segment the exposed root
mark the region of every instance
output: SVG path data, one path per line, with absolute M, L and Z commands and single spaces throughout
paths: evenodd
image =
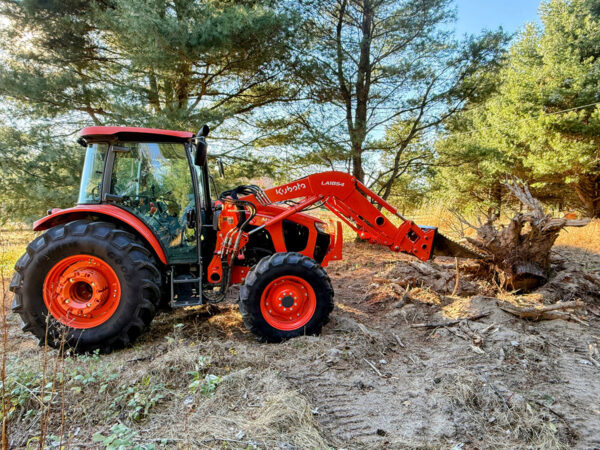
M 573 318 L 573 312 L 584 308 L 585 304 L 581 301 L 562 302 L 547 306 L 517 307 L 510 303 L 498 300 L 497 303 L 500 308 L 505 311 L 521 318 L 526 318 L 536 320 L 551 320 L 563 318 Z
M 550 268 L 550 256 L 552 248 L 561 230 L 566 227 L 583 227 L 589 223 L 589 219 L 579 220 L 574 220 L 566 218 L 555 218 L 545 213 L 540 202 L 532 196 L 527 185 L 516 180 L 511 183 L 506 183 L 507 187 L 513 194 L 528 209 L 528 213 L 520 213 L 514 216 L 507 225 L 497 225 L 498 216 L 490 212 L 484 222 L 480 222 L 478 226 L 473 225 L 458 213 L 454 213 L 460 221 L 477 232 L 477 237 L 463 237 L 472 245 L 489 256 L 489 260 L 500 281 L 501 285 L 511 289 L 530 290 L 543 284 L 547 281 Z

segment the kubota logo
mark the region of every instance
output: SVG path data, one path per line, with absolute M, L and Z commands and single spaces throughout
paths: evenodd
M 303 183 L 297 183 L 297 184 L 290 186 L 286 186 L 285 188 L 281 187 L 276 189 L 275 191 L 277 195 L 285 195 L 289 193 L 301 190 L 306 188 L 306 185 Z
M 328 186 L 326 185 L 332 186 L 336 186 L 343 187 L 344 185 L 344 183 L 343 182 L 331 181 L 323 181 L 322 180 L 321 185 Z

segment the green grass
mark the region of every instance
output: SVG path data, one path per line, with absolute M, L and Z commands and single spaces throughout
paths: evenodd
M 33 240 L 38 233 L 29 230 L 17 229 L 9 229 L 0 229 L 0 273 L 6 278 L 10 277 L 16 262 L 25 251 L 26 247 L 31 240 Z

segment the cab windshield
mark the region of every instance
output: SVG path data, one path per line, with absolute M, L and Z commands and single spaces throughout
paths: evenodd
M 101 199 L 102 181 L 105 163 L 108 150 L 108 144 L 102 143 L 95 143 L 87 146 L 85 160 L 82 175 L 78 201 L 79 204 L 99 203 Z

